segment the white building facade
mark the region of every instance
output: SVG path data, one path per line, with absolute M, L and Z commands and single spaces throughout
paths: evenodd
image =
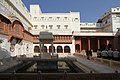
M 10 25 L 15 24 L 16 20 L 22 27 L 19 29 L 23 30 L 19 33 L 23 33 L 21 35 L 21 37 L 16 35 L 17 36 L 11 35 L 9 32 L 11 31 L 6 32 L 8 33 L 7 35 L 2 34 L 5 33 L 5 32 L 1 33 L 0 34 L 0 39 L 5 40 L 1 43 L 1 47 L 6 49 L 7 51 L 11 53 L 11 56 L 22 55 L 28 55 L 32 54 L 33 55 L 39 53 L 39 43 L 38 36 L 39 38 L 39 33 L 43 31 L 50 32 L 52 32 L 54 37 L 54 53 L 56 53 L 62 56 L 65 55 L 65 56 L 74 54 L 76 52 L 80 52 L 87 49 L 93 49 L 93 51 L 97 51 L 97 49 L 102 49 L 100 50 L 112 48 L 114 49 L 116 48 L 120 49 L 118 45 L 117 46 L 117 42 L 119 42 L 118 37 L 116 34 L 118 30 L 117 28 L 120 28 L 120 9 L 119 7 L 115 8 L 111 8 L 108 12 L 104 13 L 96 23 L 92 23 L 84 22 L 84 23 L 80 21 L 80 12 L 71 12 L 71 11 L 67 13 L 42 13 L 42 11 L 39 5 L 30 5 L 30 13 L 28 10 L 25 6 L 21 0 L 0 0 L 0 6 L 1 21 L 4 16 L 4 19 L 8 19 L 9 25 L 6 21 L 6 24 L 10 26 Z M 50 53 L 51 51 L 51 45 L 46 43 L 44 48 L 46 52 Z M 11 47 L 14 47 L 15 50 L 11 52 Z M 14 42 L 16 43 L 12 44 L 10 44 Z M 2 29 L 2 25 L 0 28 Z
M 8 26 L 10 26 L 15 23 L 14 22 L 16 22 L 17 21 L 20 22 L 24 28 L 24 30 L 28 31 L 29 32 L 29 27 L 32 27 L 32 25 L 30 20 L 31 20 L 31 16 L 28 10 L 25 6 L 21 0 L 0 0 L 0 14 L 1 14 L 1 16 L 3 16 L 5 17 L 11 21 L 11 24 L 7 24 Z M 5 31 L 7 31 L 7 32 L 4 32 L 4 27 L 8 27 L 6 25 L 1 25 L 4 24 L 5 22 L 2 22 L 0 23 L 0 27 L 1 27 L 1 34 L 0 34 L 0 38 L 3 42 L 1 43 L 1 48 L 3 48 L 6 49 L 6 51 L 10 52 L 10 54 L 11 56 L 19 56 L 19 55 L 23 55 L 24 53 L 25 55 L 29 55 L 30 53 L 33 53 L 33 51 L 32 50 L 34 49 L 32 47 L 33 47 L 33 42 L 31 40 L 25 40 L 25 39 L 23 39 L 23 37 L 19 37 L 17 35 L 20 35 L 15 33 L 12 33 L 13 31 L 10 32 L 10 31 L 7 31 L 7 29 Z M 11 48 L 13 46 L 11 43 L 13 39 L 14 40 L 15 44 L 14 44 L 14 50 L 11 50 Z M 3 33 L 7 33 L 7 35 L 4 35 Z M 30 48 L 30 49 L 27 50 L 27 47 Z M 21 41 L 18 43 L 19 40 Z M 13 35 L 16 34 L 16 36 Z M 12 36 L 11 34 L 13 34 Z M 16 43 L 15 41 L 17 41 Z M 22 35 L 23 36 L 24 34 Z M 2 21 L 2 19 L 1 20 Z M 3 32 L 2 31 L 3 31 Z M 10 33 L 11 33 L 11 34 Z M 9 39 L 10 38 L 10 39 Z M 32 49 L 31 48 L 32 48 Z

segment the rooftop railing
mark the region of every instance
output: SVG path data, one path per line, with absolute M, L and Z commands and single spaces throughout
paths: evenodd
M 87 32 L 96 33 L 116 33 L 112 31 L 74 31 L 74 33 L 89 33 Z

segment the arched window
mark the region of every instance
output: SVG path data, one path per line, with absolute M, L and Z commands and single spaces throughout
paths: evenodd
M 62 46 L 57 46 L 57 53 L 63 53 L 63 49 Z
M 75 46 L 75 52 L 80 52 L 80 46 L 81 45 L 77 44 Z
M 64 53 L 70 53 L 70 47 L 69 46 L 65 46 L 64 49 Z
M 40 51 L 39 46 L 35 46 L 34 49 L 34 53 L 39 53 Z
M 49 46 L 49 51 L 51 54 L 52 50 L 52 46 Z M 53 51 L 55 54 L 55 47 L 53 45 Z
M 47 47 L 45 45 L 43 48 L 43 52 L 47 53 Z

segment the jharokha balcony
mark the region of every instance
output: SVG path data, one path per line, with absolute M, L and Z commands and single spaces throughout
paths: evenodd
M 66 36 L 62 35 L 54 35 L 54 43 L 72 43 L 72 36 L 70 35 L 64 35 Z
M 67 36 L 61 35 L 54 35 L 53 38 L 54 36 L 54 41 L 52 42 L 57 43 L 72 43 L 72 36 L 70 35 L 65 35 Z M 39 36 L 38 35 L 34 35 L 34 39 L 33 37 L 34 41 L 34 43 L 39 43 L 39 39 L 38 38 Z
M 10 25 L 10 36 L 17 37 L 17 38 L 21 38 L 22 40 L 23 36 L 23 28 L 22 24 L 18 23 L 20 22 L 15 21 L 11 27 Z
M 9 33 L 10 21 L 7 19 L 2 17 L 4 16 L 0 15 L 0 26 L 1 24 L 0 29 L 0 33 L 6 35 L 10 34 Z
M 33 35 L 29 32 L 25 30 L 23 25 L 22 24 L 19 20 L 16 19 L 18 18 L 11 18 L 9 19 L 0 14 L 0 26 L 1 24 L 0 29 L 0 34 L 2 34 L 8 36 L 8 38 L 10 41 L 14 38 L 16 38 L 18 40 L 23 40 L 24 39 L 32 42 L 33 40 Z

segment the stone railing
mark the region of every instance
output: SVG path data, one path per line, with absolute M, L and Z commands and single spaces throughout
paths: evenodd
M 120 69 L 120 62 L 118 61 L 117 61 L 110 59 L 96 58 L 98 57 L 94 56 L 90 59 L 93 60 L 95 62 L 109 66 L 117 69 Z M 85 55 L 78 53 L 79 54 L 74 54 L 81 57 L 86 58 L 86 55 Z
M 40 72 L 36 73 L 0 73 L 0 80 L 120 80 L 120 73 L 114 72 L 116 73 L 82 73 L 84 74 L 78 73 L 66 73 L 68 72 L 60 73 L 43 73 Z
M 99 27 L 101 25 L 98 23 L 89 23 L 85 22 L 87 23 L 80 23 L 81 28 L 82 27 L 87 27 L 85 26 L 90 27 Z
M 111 60 L 107 59 L 99 58 L 94 58 L 95 63 L 96 62 L 100 62 L 99 63 L 107 65 L 111 67 L 113 67 L 117 69 L 120 69 L 120 62 L 118 61 Z

